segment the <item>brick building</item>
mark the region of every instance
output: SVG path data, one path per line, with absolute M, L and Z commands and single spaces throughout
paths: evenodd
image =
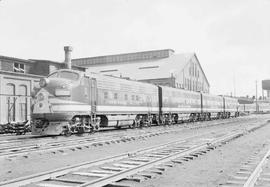
M 32 74 L 34 62 L 30 60 L 27 60 L 16 58 L 4 56 L 0 56 L 0 116 L 0 124 L 4 124 L 10 122 L 26 121 L 30 119 L 30 115 L 31 91 L 35 85 L 38 85 L 39 80 L 42 76 Z
M 28 60 L 11 57 L 4 56 L 0 56 L 0 124 L 5 124 L 11 122 L 20 122 L 25 121 L 30 119 L 31 111 L 31 92 L 35 87 L 39 87 L 39 82 L 40 78 L 46 76 L 55 70 L 65 68 L 66 63 L 46 60 Z M 81 71 L 85 71 L 85 68 L 82 67 L 72 66 L 72 69 L 80 70 Z

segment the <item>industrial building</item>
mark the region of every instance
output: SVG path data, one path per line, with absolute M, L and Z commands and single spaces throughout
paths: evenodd
M 0 56 L 0 125 L 3 124 L 17 122 L 22 122 L 30 119 L 31 109 L 31 91 L 35 88 L 33 87 L 39 88 L 39 80 L 43 77 L 58 69 L 65 68 L 66 63 L 53 61 L 43 60 L 28 60 L 17 58 L 4 56 Z M 85 68 L 76 66 L 72 66 L 72 69 L 80 70 L 81 71 L 85 71 Z M 72 48 L 67 48 L 67 50 L 72 50 Z
M 161 50 L 157 50 L 123 54 L 93 57 L 85 58 L 73 59 L 72 64 L 89 68 L 85 71 L 100 73 L 106 75 L 114 76 L 146 82 L 155 84 L 162 85 L 183 89 L 195 91 L 200 91 L 205 93 L 209 93 L 209 83 L 200 64 L 198 59 L 195 53 L 187 53 L 175 54 L 174 50 L 170 49 L 165 49 Z

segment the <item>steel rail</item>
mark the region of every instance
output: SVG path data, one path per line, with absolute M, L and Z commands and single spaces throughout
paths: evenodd
M 109 176 L 91 181 L 77 186 L 80 187 L 87 187 L 85 186 L 98 187 L 103 186 L 122 179 L 124 178 L 135 174 L 151 168 L 154 166 L 162 164 L 177 158 L 185 156 L 208 147 L 208 143 L 203 143 L 190 148 L 191 149 L 186 150 L 158 159 L 149 162 L 142 165 L 137 166 Z M 243 132 L 237 132 L 239 133 L 235 133 L 222 137 L 210 142 L 213 145 L 223 142 L 243 134 L 241 133 Z
M 159 149 L 163 146 L 165 147 L 173 143 L 180 143 L 189 139 L 194 138 L 199 136 L 203 136 L 207 134 L 211 134 L 212 132 L 208 133 L 205 133 L 200 135 L 192 136 L 187 138 L 174 141 L 168 143 L 150 147 L 151 148 L 146 148 L 135 151 L 125 153 L 93 161 L 89 162 L 86 162 L 71 166 L 69 166 L 45 172 L 15 179 L 9 181 L 1 182 L 0 181 L 0 186 L 19 186 L 28 184 L 33 182 L 37 182 L 51 178 L 54 178 L 58 176 L 66 174 L 70 172 L 84 168 L 88 168 L 89 167 L 103 164 L 109 162 L 111 162 L 125 158 L 128 158 L 130 154 L 140 154 L 158 149 Z M 242 132 L 235 132 L 231 134 L 226 136 L 222 136 L 222 137 L 208 143 L 214 144 L 225 141 L 244 134 L 244 132 L 240 131 Z M 199 146 L 198 148 L 197 146 L 190 148 L 193 150 L 187 150 L 187 151 L 175 154 L 167 158 L 169 160 L 179 157 L 183 154 L 185 155 L 189 154 L 189 151 L 193 152 L 200 149 L 204 148 L 208 146 L 208 144 L 204 143 L 204 144 Z M 123 175 L 127 176 L 131 174 L 129 173 L 121 173 L 122 176 L 115 176 L 109 179 L 107 179 L 113 182 L 119 178 L 122 179 Z M 248 129 L 247 131 L 258 128 L 258 126 L 256 126 Z M 143 170 L 145 170 L 143 166 L 140 168 L 138 168 L 138 171 Z M 159 159 L 157 162 L 153 163 L 153 165 L 155 165 L 159 163 Z M 160 160 L 160 163 L 165 162 L 167 161 L 163 159 L 163 160 L 164 161 Z M 136 173 L 135 170 L 133 171 L 129 171 L 132 173 Z M 146 167 L 151 164 L 148 164 L 144 167 Z M 104 183 L 108 184 L 108 181 Z M 105 181 L 98 181 L 100 182 L 104 182 Z M 86 184 L 89 185 L 91 184 Z
M 245 183 L 243 187 L 253 187 L 255 184 L 260 175 L 263 170 L 262 168 L 269 158 L 270 153 L 270 149 L 269 149 L 260 162 L 256 167 L 252 173 L 249 177 L 247 181 Z
M 30 149 L 26 150 L 16 151 L 18 152 L 12 152 L 0 153 L 0 159 L 3 158 L 14 156 L 25 155 L 25 154 L 34 153 L 46 152 L 53 151 L 61 149 L 67 149 L 79 147 L 87 146 L 109 142 L 115 142 L 131 138 L 135 138 L 144 137 L 150 136 L 154 134 L 156 134 L 159 132 L 150 132 L 143 135 L 139 135 L 135 136 L 134 135 L 122 137 L 112 138 L 110 137 L 105 139 L 101 137 L 98 137 L 97 140 L 87 142 L 88 139 L 82 140 L 75 140 L 76 142 L 69 140 L 71 141 L 68 141 L 73 143 L 70 145 L 63 145 L 61 141 L 57 142 L 50 142 L 50 144 L 60 144 L 57 146 L 52 146 L 48 145 L 51 147 L 43 147 L 36 149 L 32 149 L 31 148 L 36 148 L 37 146 L 38 145 L 34 145 L 27 147 L 30 148 Z M 161 132 L 162 134 L 166 133 L 175 132 L 175 130 L 168 130 L 170 131 L 165 131 Z M 87 143 L 83 143 L 77 144 L 81 141 L 85 141 Z
M 61 168 L 36 174 L 18 178 L 14 179 L 8 181 L 0 182 L 0 186 L 9 187 L 20 186 L 35 182 L 37 182 L 62 175 L 66 174 L 73 171 L 98 165 L 119 160 L 126 158 L 127 158 L 131 155 L 134 155 L 146 153 L 152 151 L 166 147 L 173 144 L 182 143 L 190 139 L 196 138 L 197 137 L 204 136 L 212 133 L 203 133 L 205 134 L 196 135 L 188 137 L 184 139 L 180 139 L 163 144 L 162 144 L 141 149 L 116 155 L 109 157 L 88 162 L 86 162 L 74 165 Z

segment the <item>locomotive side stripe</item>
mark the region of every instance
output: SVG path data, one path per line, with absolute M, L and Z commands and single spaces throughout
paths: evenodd
M 173 108 L 166 107 L 162 108 L 163 112 L 169 111 L 168 112 L 172 111 L 181 112 L 181 111 L 186 112 L 192 112 L 194 111 L 201 112 L 201 108 Z M 223 112 L 223 109 L 217 108 L 212 109 L 204 108 L 204 112 L 214 112 L 216 111 Z M 228 110 L 226 111 L 230 111 L 232 110 Z
M 164 112 L 168 111 L 169 112 L 174 111 L 179 112 L 183 111 L 181 112 L 194 112 L 192 111 L 200 112 L 201 110 L 201 108 L 175 108 L 163 107 L 162 110 Z
M 97 108 L 97 112 L 114 112 L 112 113 L 119 112 L 158 112 L 160 108 L 156 107 L 150 107 L 124 106 L 104 106 L 98 105 Z M 57 112 L 91 112 L 91 106 L 89 105 L 52 105 L 52 111 Z M 200 112 L 200 108 L 173 108 L 165 107 L 161 109 L 164 112 Z M 221 112 L 224 110 L 220 109 L 216 108 L 217 109 L 204 109 L 204 112 L 214 112 L 216 111 Z M 236 111 L 236 109 L 228 109 L 225 111 L 231 112 Z
M 55 112 L 86 112 L 91 111 L 91 106 L 89 105 L 52 105 L 52 111 Z
M 103 112 L 101 111 L 107 112 L 111 112 L 109 111 L 116 112 L 159 112 L 158 107 L 140 107 L 134 106 L 130 107 L 128 106 L 106 106 L 98 105 L 97 108 L 97 112 Z
M 150 107 L 152 108 L 146 107 L 138 107 L 116 106 L 101 106 L 99 105 L 95 108 L 97 108 L 97 112 L 110 112 L 114 113 L 119 112 L 158 112 L 158 107 Z M 89 105 L 52 105 L 52 111 L 57 112 L 87 112 L 91 111 L 91 106 Z

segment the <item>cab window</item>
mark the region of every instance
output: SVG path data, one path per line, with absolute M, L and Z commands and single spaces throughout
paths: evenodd
M 78 80 L 79 76 L 78 73 L 67 71 L 61 71 L 63 72 L 59 72 L 60 78 L 63 78 L 75 81 Z

